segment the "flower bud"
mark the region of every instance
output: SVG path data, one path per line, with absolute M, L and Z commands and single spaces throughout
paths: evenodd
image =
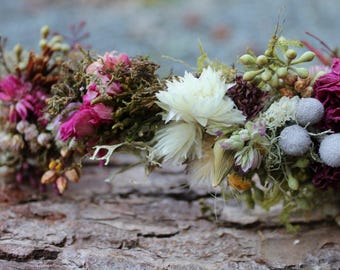
M 297 53 L 296 51 L 292 49 L 288 49 L 285 54 L 288 59 L 291 60 L 296 58 L 297 54 Z
M 305 62 L 308 62 L 313 60 L 315 56 L 315 53 L 314 53 L 310 51 L 306 51 L 308 52 L 303 53 L 299 58 L 291 62 L 293 63 L 290 64 L 297 64 Z
M 60 35 L 56 35 L 50 40 L 49 44 L 50 42 L 50 45 L 54 45 L 59 44 L 63 41 L 63 37 Z
M 65 191 L 67 187 L 67 179 L 65 177 L 61 176 L 57 178 L 56 183 L 57 188 L 60 194 L 63 194 L 64 190 Z
M 288 71 L 287 67 L 281 67 L 277 69 L 276 73 L 279 78 L 285 78 L 287 76 L 288 72 Z
M 309 74 L 308 70 L 304 68 L 295 68 L 293 69 L 300 78 L 304 79 L 308 78 Z
M 22 52 L 22 48 L 21 44 L 16 44 L 13 50 L 14 52 L 14 53 L 19 60 Z
M 41 179 L 41 183 L 44 184 L 52 183 L 53 182 L 57 179 L 58 175 L 55 171 L 51 170 L 46 171 L 42 176 Z
M 49 33 L 49 26 L 46 25 L 42 27 L 40 31 L 42 38 L 45 38 L 43 39 L 47 38 L 47 37 Z
M 222 140 L 220 140 L 220 144 L 223 149 L 228 150 L 239 150 L 243 148 L 244 146 L 244 142 L 240 137 L 239 135 L 232 135 L 230 138 Z
M 74 168 L 66 171 L 65 172 L 64 174 L 65 176 L 69 181 L 77 183 L 79 181 L 80 175 L 79 177 L 79 172 Z
M 268 61 L 267 57 L 265 55 L 261 55 L 257 57 L 256 62 L 257 65 L 262 66 L 266 65 Z
M 293 190 L 298 190 L 299 186 L 299 184 L 298 180 L 291 175 L 290 174 L 287 180 L 289 188 Z
M 262 69 L 260 70 L 252 71 L 248 71 L 244 73 L 243 78 L 244 79 L 242 80 L 249 81 L 253 79 L 258 75 L 262 73 L 264 70 Z
M 271 72 L 267 69 L 261 74 L 261 76 L 262 80 L 266 82 L 270 80 L 271 80 L 272 76 Z
M 256 63 L 256 59 L 252 56 L 248 54 L 245 54 L 241 56 L 240 59 L 241 63 L 245 65 L 257 64 Z
M 41 39 L 39 42 L 39 46 L 42 50 L 43 49 L 47 46 L 48 43 L 46 39 Z
M 50 142 L 52 138 L 52 135 L 48 133 L 43 133 L 39 134 L 37 138 L 37 142 L 42 146 L 47 146 Z

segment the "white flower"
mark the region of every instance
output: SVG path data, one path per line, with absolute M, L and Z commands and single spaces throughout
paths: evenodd
M 296 117 L 296 112 L 298 103 L 300 99 L 298 96 L 293 96 L 295 97 L 289 98 L 284 96 L 280 100 L 275 102 L 262 114 L 261 119 L 265 121 L 267 127 L 271 129 L 273 129 L 284 126 L 286 121 L 292 120 L 295 121 Z
M 179 77 L 178 80 L 171 81 L 167 81 L 167 91 L 161 91 L 156 94 L 159 101 L 157 104 L 164 110 L 163 119 L 167 122 L 173 120 L 178 121 L 182 120 L 188 123 L 197 123 L 204 127 L 212 125 L 230 125 L 243 123 L 246 120 L 241 111 L 235 108 L 235 104 L 230 98 L 225 95 L 230 85 L 227 85 L 221 76 L 220 72 L 215 71 L 210 67 L 204 69 L 199 78 L 194 77 L 192 73 L 185 72 L 184 77 Z
M 179 122 L 177 123 L 173 123 L 166 126 L 160 130 L 155 134 L 155 141 L 157 141 L 151 153 L 151 159 L 164 157 L 164 161 L 171 161 L 175 164 L 182 164 L 185 160 L 190 159 L 200 158 L 202 154 L 202 149 L 201 145 L 202 141 L 202 132 L 201 128 L 191 124 L 183 122 Z

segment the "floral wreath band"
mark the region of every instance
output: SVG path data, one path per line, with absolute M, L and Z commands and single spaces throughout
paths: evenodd
M 13 175 L 17 184 L 29 179 L 40 186 L 52 184 L 60 195 L 66 190 L 68 181 L 79 182 L 82 160 L 86 157 L 108 164 L 113 153 L 120 151 L 129 151 L 139 156 L 148 172 L 166 162 L 186 165 L 191 186 L 201 184 L 220 188 L 225 197 L 232 196 L 246 201 L 249 206 L 259 205 L 267 210 L 277 204 L 283 204 L 283 222 L 288 222 L 289 212 L 297 210 L 308 211 L 325 204 L 338 204 L 340 185 L 340 59 L 335 51 L 331 51 L 329 59 L 307 43 L 287 39 L 274 33 L 264 53 L 258 56 L 249 51 L 238 59 L 239 69 L 217 61 L 211 61 L 202 48 L 195 70 L 180 76 L 172 75 L 162 78 L 157 74 L 158 65 L 142 55 L 130 58 L 126 53 L 108 52 L 101 56 L 93 56 L 78 46 L 64 42 L 63 35 L 51 33 L 46 26 L 41 29 L 40 52 L 26 52 L 19 44 L 11 51 L 5 51 L 3 38 L 0 45 L 0 122 L 1 174 Z M 315 55 L 322 61 L 322 65 L 302 66 L 314 59 Z M 298 55 L 296 48 L 305 45 L 311 50 Z

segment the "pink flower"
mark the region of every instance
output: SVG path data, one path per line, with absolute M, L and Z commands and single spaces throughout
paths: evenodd
M 45 101 L 47 97 L 43 92 L 37 89 L 32 89 L 31 84 L 25 82 L 18 78 L 13 75 L 9 75 L 0 81 L 0 100 L 9 105 L 9 122 L 16 122 L 20 120 L 25 120 L 28 116 L 29 112 L 31 112 L 37 117 L 41 117 L 43 114 L 43 110 L 45 106 Z
M 111 95 L 115 95 L 122 92 L 120 83 L 116 82 L 111 82 L 112 77 L 110 73 L 114 71 L 117 66 L 121 65 L 130 66 L 131 62 L 127 54 L 123 53 L 117 55 L 115 51 L 109 52 L 111 53 L 106 52 L 103 57 L 101 57 L 96 61 L 89 65 L 86 70 L 87 73 L 96 75 L 101 81 L 102 84 L 107 86 L 106 90 L 107 94 Z
M 323 105 L 325 110 L 325 114 L 324 119 L 321 124 L 321 129 L 330 129 L 336 132 L 340 132 L 340 58 L 334 58 L 331 68 L 332 68 L 331 72 L 327 73 L 316 80 L 314 84 L 314 89 L 315 97 L 321 101 Z
M 93 106 L 86 105 L 82 105 L 79 110 L 72 114 L 70 118 L 60 126 L 58 136 L 61 140 L 65 141 L 70 138 L 76 138 L 76 139 L 93 136 L 96 132 L 99 126 L 103 124 L 108 123 L 112 120 L 112 108 L 108 107 L 100 103 Z

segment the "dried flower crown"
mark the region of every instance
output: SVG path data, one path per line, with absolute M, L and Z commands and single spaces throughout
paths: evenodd
M 297 209 L 308 210 L 326 203 L 337 203 L 340 186 L 340 58 L 333 54 L 331 66 L 314 66 L 308 69 L 300 65 L 313 60 L 315 53 L 309 50 L 298 56 L 294 47 L 303 47 L 302 43 L 273 35 L 264 54 L 257 56 L 250 51 L 239 58 L 244 70 L 240 71 L 223 63 L 210 61 L 202 48 L 195 73 L 187 72 L 182 76 L 171 76 L 161 79 L 157 73 L 158 66 L 146 57 L 130 57 L 124 53 L 110 52 L 94 57 L 75 46 L 64 43 L 60 35 L 50 37 L 48 27 L 42 27 L 41 54 L 24 52 L 20 46 L 16 46 L 12 53 L 6 53 L 1 43 L 0 115 L 1 127 L 0 159 L 2 172 L 12 172 L 19 183 L 25 178 L 42 180 L 37 185 L 52 183 L 58 193 L 63 193 L 67 187 L 68 181 L 78 182 L 81 171 L 81 161 L 85 156 L 108 163 L 113 153 L 120 150 L 129 151 L 139 156 L 149 171 L 165 162 L 187 165 L 191 185 L 203 183 L 220 188 L 225 197 L 231 196 L 241 198 L 251 207 L 258 205 L 267 209 L 279 203 L 283 204 L 282 221 L 288 223 L 289 212 Z

